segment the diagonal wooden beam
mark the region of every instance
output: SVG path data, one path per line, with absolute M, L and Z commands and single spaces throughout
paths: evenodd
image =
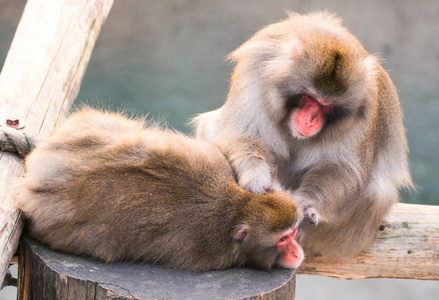
M 7 118 L 15 118 L 26 124 L 25 131 L 32 135 L 43 137 L 50 134 L 58 122 L 62 120 L 76 97 L 96 40 L 113 4 L 113 0 L 29 0 L 25 8 L 0 76 L 0 124 L 4 124 Z M 14 209 L 12 204 L 13 190 L 13 182 L 24 170 L 22 160 L 13 154 L 2 152 L 0 156 L 0 281 L 2 281 L 7 270 L 11 259 L 16 250 L 22 227 L 20 212 Z

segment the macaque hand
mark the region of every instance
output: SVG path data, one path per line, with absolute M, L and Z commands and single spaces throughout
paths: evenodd
M 275 189 L 272 182 L 271 183 L 271 178 L 258 177 L 254 177 L 250 178 L 244 177 L 239 180 L 239 185 L 243 188 L 253 193 L 258 194 L 267 194 L 265 193 L 273 192 Z
M 317 225 L 320 218 L 320 215 L 319 215 L 314 207 L 306 207 L 308 208 L 304 208 L 304 216 L 308 218 L 311 224 L 316 225 Z
M 302 195 L 298 193 L 293 193 L 293 197 L 300 207 L 304 213 L 304 217 L 309 219 L 309 222 L 314 225 L 317 225 L 320 219 L 320 215 L 317 211 L 316 209 L 308 199 Z
M 280 183 L 275 180 L 272 179 L 270 175 L 266 176 L 254 177 L 252 176 L 251 178 L 247 177 L 242 177 L 239 181 L 239 185 L 243 188 L 253 193 L 258 194 L 264 194 L 276 191 L 281 191 L 285 192 L 285 190 Z M 247 179 L 247 181 L 245 180 L 243 179 Z

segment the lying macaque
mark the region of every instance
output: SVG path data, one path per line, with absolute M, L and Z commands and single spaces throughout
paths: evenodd
M 237 266 L 269 270 L 274 267 L 297 268 L 303 260 L 303 251 L 297 241 L 298 229 L 302 216 L 291 196 L 284 192 L 275 192 L 264 195 L 250 193 L 237 185 L 232 169 L 225 157 L 214 144 L 188 137 L 182 134 L 152 126 L 145 127 L 142 121 L 128 119 L 118 114 L 86 109 L 72 115 L 49 137 L 40 143 L 26 159 L 26 172 L 17 187 L 16 204 L 28 218 L 30 236 L 56 250 L 93 257 L 107 262 L 124 261 L 137 261 L 149 263 L 161 263 L 173 268 L 195 271 L 204 271 L 229 268 Z

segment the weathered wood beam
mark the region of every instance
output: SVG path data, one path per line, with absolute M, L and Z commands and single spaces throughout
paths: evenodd
M 385 220 L 372 247 L 366 253 L 342 262 L 331 262 L 319 257 L 307 259 L 298 274 L 320 275 L 347 279 L 366 278 L 403 278 L 433 280 L 439 280 L 439 206 L 435 206 L 408 204 L 396 204 L 390 214 Z
M 26 124 L 25 130 L 30 134 L 42 137 L 49 135 L 58 122 L 63 119 L 77 95 L 87 65 L 100 30 L 113 4 L 113 0 L 29 0 L 25 8 L 0 76 L 0 124 L 4 123 L 7 118 L 17 118 Z M 22 224 L 19 211 L 15 210 L 12 205 L 13 189 L 13 182 L 22 172 L 24 167 L 21 159 L 16 155 L 4 152 L 0 156 L 0 281 L 2 281 L 12 257 L 16 250 L 22 229 Z

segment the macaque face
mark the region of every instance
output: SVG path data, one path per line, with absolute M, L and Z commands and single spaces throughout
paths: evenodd
M 265 233 L 261 236 L 256 237 L 252 236 L 251 229 L 248 237 L 249 241 L 244 241 L 245 245 L 244 245 L 246 260 L 245 264 L 254 267 L 258 269 L 269 270 L 275 267 L 288 268 L 298 268 L 303 260 L 304 254 L 302 249 L 297 240 L 299 228 L 296 225 L 279 233 L 274 234 Z
M 350 43 L 346 41 L 337 41 L 329 34 L 324 36 L 324 40 L 303 38 L 287 45 L 278 53 L 274 52 L 269 60 L 264 61 L 265 65 L 262 72 L 263 101 L 268 114 L 274 123 L 285 123 L 293 137 L 300 139 L 305 139 L 319 135 L 329 127 L 337 127 L 350 128 L 349 123 L 366 111 L 365 107 L 370 106 L 370 100 L 375 97 L 374 90 L 370 88 L 375 86 L 375 71 L 377 63 L 375 59 L 358 50 Z M 243 61 L 247 58 L 243 57 Z
M 297 242 L 297 240 L 299 229 L 297 225 L 279 235 L 276 245 L 277 249 L 280 254 L 277 260 L 277 266 L 284 268 L 295 268 L 299 267 L 304 257 L 303 251 L 301 247 Z
M 322 128 L 324 126 L 326 115 L 333 110 L 333 106 L 329 104 L 323 99 L 316 99 L 311 97 L 307 95 L 304 95 L 301 100 L 298 108 L 292 111 L 288 122 L 292 133 L 294 137 L 300 138 L 304 138 L 312 136 L 318 133 Z

